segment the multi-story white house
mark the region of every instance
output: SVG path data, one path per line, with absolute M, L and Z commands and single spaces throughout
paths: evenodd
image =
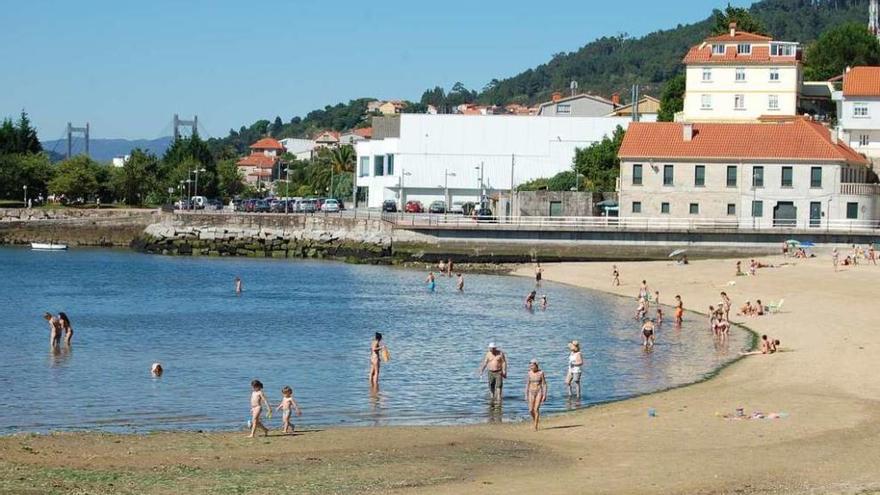
M 838 91 L 832 94 L 837 106 L 838 128 L 840 138 L 844 140 L 857 151 L 873 159 L 880 159 L 880 67 L 869 67 L 863 66 L 849 69 L 844 75 L 842 91 Z
M 801 52 L 798 43 L 776 41 L 769 37 L 736 30 L 736 23 L 731 23 L 729 33 L 708 38 L 690 49 L 683 61 L 686 66 L 686 89 L 683 110 L 675 120 L 690 122 L 754 122 L 765 116 L 792 116 L 797 114 L 802 77 Z
M 634 123 L 630 125 L 620 149 L 619 216 L 661 219 L 713 219 L 735 226 L 764 228 L 779 227 L 819 227 L 847 225 L 875 225 L 880 218 L 880 185 L 869 183 L 867 160 L 837 138 L 837 133 L 805 118 L 794 118 L 786 122 L 757 124 L 705 123 Z

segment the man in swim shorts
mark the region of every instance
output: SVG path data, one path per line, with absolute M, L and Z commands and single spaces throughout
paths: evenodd
M 492 397 L 492 401 L 500 404 L 502 395 L 503 381 L 507 375 L 507 363 L 505 354 L 493 343 L 490 343 L 486 354 L 481 364 L 480 371 L 480 376 L 484 371 L 488 371 L 488 376 L 489 390 Z

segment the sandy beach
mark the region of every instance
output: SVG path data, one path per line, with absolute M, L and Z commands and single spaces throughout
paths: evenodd
M 873 374 L 880 344 L 873 293 L 880 275 L 880 267 L 863 265 L 834 272 L 828 255 L 809 260 L 762 259 L 764 263 L 789 266 L 761 269 L 756 277 L 735 277 L 734 260 L 695 261 L 684 267 L 665 262 L 618 263 L 622 286 L 611 287 L 611 263 L 576 263 L 545 266 L 545 279 L 635 297 L 642 279 L 659 292 L 665 305 L 680 293 L 686 309 L 704 313 L 726 290 L 737 309 L 745 300 L 786 301 L 780 313 L 754 318 L 730 317 L 755 331 L 781 340 L 783 352 L 770 356 L 749 356 L 723 369 L 716 377 L 702 383 L 545 419 L 541 431 L 533 432 L 526 423 L 452 427 L 341 428 L 304 432 L 292 438 L 245 439 L 243 433 L 161 433 L 146 435 L 73 434 L 17 435 L 0 438 L 0 493 L 535 493 L 682 493 L 880 493 L 880 385 Z M 783 419 L 731 421 L 718 417 L 740 408 L 751 411 L 788 413 Z M 518 274 L 532 277 L 532 266 L 523 266 Z M 635 336 L 633 353 L 642 352 Z M 701 314 L 687 313 L 685 317 L 705 319 Z M 656 409 L 656 417 L 648 417 L 648 408 Z M 589 362 L 584 385 L 589 389 Z M 560 394 L 561 383 L 550 388 Z

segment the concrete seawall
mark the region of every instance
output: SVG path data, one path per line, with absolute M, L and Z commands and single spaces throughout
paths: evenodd
M 126 247 L 143 232 L 147 226 L 160 220 L 162 214 L 156 209 L 66 209 L 0 209 L 0 244 L 25 245 L 34 242 L 47 242 L 52 241 L 77 246 Z

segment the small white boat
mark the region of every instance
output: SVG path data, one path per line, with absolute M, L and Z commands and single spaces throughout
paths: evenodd
M 40 243 L 33 242 L 31 245 L 32 250 L 49 250 L 53 251 L 62 250 L 67 250 L 68 248 L 67 244 L 47 243 Z

